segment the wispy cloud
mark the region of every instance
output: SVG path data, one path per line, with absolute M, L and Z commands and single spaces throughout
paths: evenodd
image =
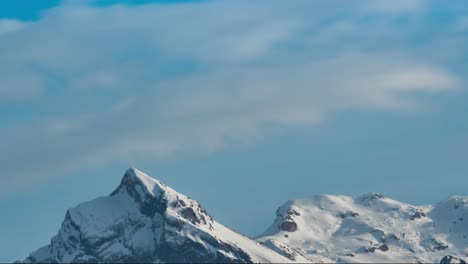
M 67 173 L 78 168 L 93 166 L 116 160 L 167 158 L 181 152 L 209 152 L 218 150 L 235 142 L 250 142 L 262 136 L 269 126 L 314 125 L 336 112 L 357 109 L 388 111 L 411 111 L 419 108 L 423 102 L 413 95 L 444 92 L 460 87 L 461 81 L 441 63 L 413 54 L 414 47 L 395 17 L 420 14 L 424 2 L 406 1 L 400 5 L 358 5 L 352 2 L 333 2 L 298 1 L 294 6 L 278 1 L 263 3 L 220 1 L 171 5 L 157 5 L 94 7 L 75 1 L 47 11 L 40 20 L 17 27 L 12 34 L 0 34 L 0 101 L 11 104 L 20 98 L 47 110 L 41 119 L 4 129 L 0 141 L 0 192 L 40 181 L 48 177 Z M 406 45 L 391 46 L 384 45 L 390 35 Z M 346 5 L 346 13 L 336 14 L 336 6 Z M 364 36 L 373 32 L 382 32 L 368 38 Z M 365 22 L 371 16 L 372 23 Z
M 17 31 L 21 29 L 24 25 L 25 24 L 17 20 L 11 19 L 0 19 L 0 35 Z

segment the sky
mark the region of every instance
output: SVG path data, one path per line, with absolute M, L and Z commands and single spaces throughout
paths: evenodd
M 463 0 L 449 2 L 409 0 L 381 1 L 275 1 L 225 1 L 22 0 L 0 2 L 0 209 L 0 263 L 23 259 L 34 250 L 48 243 L 57 232 L 67 209 L 80 203 L 113 192 L 128 167 L 136 167 L 202 203 L 218 221 L 246 235 L 253 236 L 262 232 L 273 222 L 276 208 L 289 200 L 323 193 L 355 196 L 376 191 L 394 199 L 413 204 L 432 204 L 454 195 L 468 196 L 468 85 L 468 9 Z

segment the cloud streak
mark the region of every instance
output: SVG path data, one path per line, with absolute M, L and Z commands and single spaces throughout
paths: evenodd
M 391 17 L 420 10 L 415 3 L 389 7 L 372 5 L 367 9 L 347 1 L 350 12 L 332 23 L 333 31 L 327 24 L 338 2 L 331 1 L 326 4 L 302 0 L 293 8 L 275 0 L 267 6 L 257 3 L 216 1 L 191 4 L 94 7 L 84 4 L 66 4 L 46 12 L 40 20 L 18 27 L 0 36 L 0 101 L 10 104 L 26 101 L 47 113 L 40 119 L 6 128 L 0 141 L 0 165 L 3 171 L 0 177 L 0 192 L 39 182 L 53 176 L 63 175 L 79 168 L 94 166 L 117 160 L 156 159 L 171 157 L 180 152 L 198 153 L 216 151 L 237 142 L 251 142 L 262 136 L 272 126 L 278 127 L 317 124 L 335 112 L 357 109 L 376 111 L 411 111 L 420 109 L 421 101 L 414 95 L 439 93 L 459 88 L 462 81 L 439 64 L 407 55 L 408 49 L 367 50 L 366 39 L 342 43 L 342 37 L 347 34 L 358 36 L 357 26 L 336 30 L 336 23 L 360 23 L 361 19 L 376 12 L 382 16 L 382 29 L 370 26 L 358 28 L 364 32 L 384 30 L 383 39 L 399 30 Z

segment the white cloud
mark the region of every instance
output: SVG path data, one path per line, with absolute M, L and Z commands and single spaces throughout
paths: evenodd
M 351 2 L 330 1 L 325 4 L 313 1 L 299 1 L 293 6 L 280 2 L 271 2 L 268 6 L 256 3 L 224 1 L 171 5 L 116 6 L 99 8 L 73 3 L 48 11 L 39 21 L 26 25 L 15 34 L 0 34 L 0 100 L 8 100 L 26 94 L 35 104 L 47 104 L 48 114 L 40 120 L 5 129 L 0 140 L 0 193 L 16 186 L 28 185 L 54 175 L 65 174 L 77 168 L 93 166 L 115 160 L 154 159 L 169 157 L 181 152 L 207 152 L 216 151 L 235 142 L 249 142 L 261 137 L 269 126 L 314 125 L 336 112 L 357 109 L 395 111 L 410 111 L 421 103 L 413 94 L 444 92 L 461 86 L 458 78 L 436 63 L 407 55 L 407 50 L 359 50 L 359 44 L 367 40 L 362 38 L 352 43 L 341 41 L 342 31 L 336 30 L 331 34 L 322 34 L 323 22 L 333 17 L 336 6 L 346 5 L 349 14 L 344 21 L 358 21 L 363 14 L 362 7 Z M 385 24 L 386 36 L 401 30 L 397 25 Z M 320 45 L 305 41 L 318 35 Z M 360 27 L 345 27 L 346 35 Z M 47 94 L 60 94 L 60 100 Z

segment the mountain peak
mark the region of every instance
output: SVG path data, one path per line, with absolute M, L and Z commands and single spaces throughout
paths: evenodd
M 141 171 L 134 167 L 131 167 L 127 169 L 124 175 L 124 178 L 127 177 L 147 178 L 151 178 L 150 177 Z
M 127 177 L 137 178 L 141 180 L 152 181 L 156 181 L 156 180 L 146 174 L 138 169 L 134 167 L 131 167 L 127 169 L 124 175 L 124 178 Z
M 196 225 L 205 225 L 212 229 L 212 218 L 199 203 L 178 192 L 161 182 L 151 177 L 135 168 L 128 168 L 124 175 L 121 183 L 117 189 L 110 196 L 127 195 L 133 198 L 143 214 L 151 216 L 157 213 L 162 214 L 170 218 L 182 218 Z
M 156 189 L 162 189 L 166 187 L 163 183 L 153 178 L 141 171 L 136 168 L 132 167 L 132 168 L 127 169 L 124 175 L 123 180 L 137 181 L 143 187 L 151 193 Z
M 97 198 L 69 209 L 57 235 L 53 237 L 50 244 L 32 253 L 24 262 L 51 263 L 87 262 L 160 263 L 187 263 L 191 262 L 202 263 L 210 262 L 217 263 L 246 263 L 259 262 L 287 263 L 289 259 L 271 250 L 248 238 L 243 236 L 216 222 L 197 201 L 193 200 L 156 180 L 135 168 L 130 168 L 125 173 L 119 186 L 110 196 Z
M 167 188 L 167 186 L 161 182 L 149 176 L 143 172 L 137 169 L 132 167 L 132 168 L 127 169 L 123 177 L 119 186 L 111 195 L 112 196 L 116 195 L 124 191 L 136 199 L 139 200 L 143 199 L 148 196 L 155 197 L 165 192 Z

